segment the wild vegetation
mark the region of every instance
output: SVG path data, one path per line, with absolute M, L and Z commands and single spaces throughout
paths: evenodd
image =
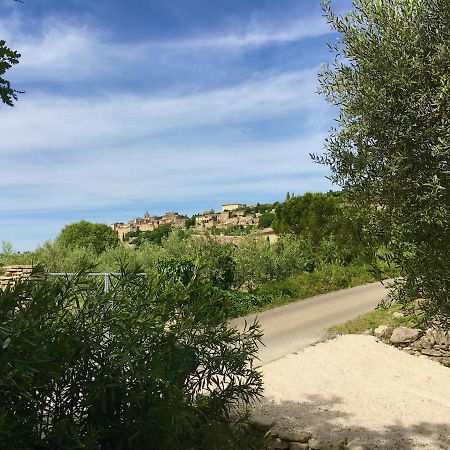
M 358 215 L 340 193 L 293 195 L 277 205 L 264 205 L 263 215 L 271 213 L 271 225 L 281 233 L 276 243 L 270 243 L 260 234 L 249 231 L 239 236 L 236 244 L 221 244 L 216 236 L 195 230 L 166 227 L 138 235 L 134 246 L 120 243 L 115 232 L 107 226 L 83 221 L 66 226 L 54 241 L 49 241 L 34 251 L 21 254 L 13 252 L 10 244 L 2 242 L 0 264 L 35 264 L 50 272 L 72 272 L 76 275 L 22 283 L 0 294 L 0 447 L 6 449 L 25 448 L 98 448 L 102 449 L 183 448 L 228 450 L 261 447 L 261 438 L 248 427 L 244 405 L 261 394 L 262 380 L 254 361 L 261 334 L 257 325 L 252 323 L 243 334 L 229 327 L 228 319 L 288 301 L 374 280 L 381 270 L 373 270 L 377 254 L 384 253 L 382 242 L 366 239 L 363 210 Z M 85 276 L 88 271 L 114 272 L 109 290 L 105 293 L 101 279 Z
M 355 319 L 350 320 L 342 324 L 329 329 L 330 333 L 343 334 L 360 334 L 365 332 L 368 330 L 374 330 L 381 325 L 386 325 L 393 328 L 401 326 L 409 327 L 413 327 L 417 325 L 417 322 L 414 317 L 410 316 L 394 317 L 393 313 L 402 311 L 402 308 L 400 304 L 390 305 L 391 306 L 381 307 L 376 309 Z
M 377 276 L 391 274 L 393 269 L 377 260 L 377 256 L 382 254 L 382 242 L 375 242 L 366 237 L 362 212 L 356 213 L 351 205 L 339 193 L 309 194 L 290 197 L 283 202 L 270 207 L 275 210 L 273 225 L 280 233 L 279 241 L 272 244 L 256 233 L 248 232 L 240 235 L 238 244 L 221 244 L 213 234 L 198 233 L 197 230 L 161 227 L 151 232 L 140 233 L 136 238 L 134 248 L 120 244 L 114 232 L 106 226 L 82 222 L 65 227 L 55 241 L 46 243 L 35 251 L 24 254 L 5 253 L 0 256 L 0 264 L 11 263 L 41 264 L 48 272 L 77 272 L 88 265 L 101 272 L 118 272 L 123 264 L 132 265 L 153 276 L 158 275 L 160 268 L 168 261 L 172 266 L 177 262 L 184 266 L 191 265 L 202 281 L 219 290 L 230 300 L 227 304 L 229 316 L 240 315 L 283 302 L 375 280 Z
M 250 324 L 243 333 L 228 327 L 224 306 L 227 300 L 198 277 L 166 262 L 156 277 L 143 277 L 134 270 L 123 268 L 107 294 L 93 277 L 87 277 L 81 272 L 75 277 L 21 283 L 0 293 L 0 448 L 5 449 L 131 449 L 154 448 L 174 449 L 187 448 L 222 450 L 244 448 L 259 448 L 257 439 L 245 426 L 237 406 L 259 396 L 262 388 L 261 376 L 253 363 L 261 334 L 256 324 Z

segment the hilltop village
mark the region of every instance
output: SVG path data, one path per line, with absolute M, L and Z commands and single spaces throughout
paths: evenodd
M 192 219 L 185 215 L 181 215 L 174 211 L 166 213 L 162 216 L 151 215 L 147 212 L 143 217 L 138 217 L 129 221 L 128 223 L 118 222 L 111 225 L 112 229 L 116 231 L 121 241 L 126 240 L 129 233 L 137 233 L 149 231 L 153 231 L 159 227 L 165 225 L 183 228 L 193 227 L 200 231 L 204 231 L 218 229 L 230 230 L 231 229 L 244 229 L 257 226 L 262 213 L 255 210 L 258 208 L 248 206 L 241 203 L 230 203 L 222 205 L 221 212 L 210 211 L 194 215 Z

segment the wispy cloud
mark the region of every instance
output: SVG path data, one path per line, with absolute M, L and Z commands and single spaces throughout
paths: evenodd
M 317 134 L 302 139 L 273 143 L 250 142 L 229 148 L 225 145 L 220 147 L 203 146 L 197 149 L 170 147 L 156 147 L 150 152 L 138 147 L 125 149 L 121 152 L 96 154 L 85 160 L 80 159 L 67 166 L 50 165 L 38 167 L 34 164 L 11 162 L 5 166 L 5 170 L 21 170 L 23 183 L 1 188 L 6 194 L 2 201 L 2 211 L 67 209 L 112 206 L 146 200 L 151 204 L 157 201 L 167 203 L 183 200 L 188 201 L 213 195 L 239 197 L 280 193 L 294 189 L 298 191 L 324 188 L 327 184 L 323 179 L 325 171 L 308 160 L 308 152 L 320 149 L 323 135 Z
M 249 81 L 228 89 L 216 90 L 195 95 L 163 97 L 156 99 L 150 97 L 120 96 L 101 98 L 68 99 L 49 96 L 39 96 L 26 99 L 4 117 L 0 125 L 0 131 L 5 138 L 0 153 L 3 159 L 3 175 L 0 180 L 0 187 L 8 194 L 1 205 L 5 210 L 98 206 L 157 197 L 168 201 L 178 198 L 192 199 L 206 193 L 267 192 L 276 188 L 278 192 L 288 187 L 312 186 L 308 174 L 315 174 L 318 184 L 324 172 L 309 161 L 308 152 L 320 152 L 329 111 L 314 92 L 315 69 Z M 256 131 L 251 132 L 255 122 L 285 120 L 297 117 L 299 130 L 295 135 L 282 138 L 264 138 L 264 131 L 259 124 Z
M 273 119 L 287 114 L 301 111 L 315 113 L 314 123 L 320 124 L 320 117 L 327 109 L 316 93 L 316 68 L 308 70 L 281 74 L 248 81 L 230 88 L 213 90 L 192 95 L 177 95 L 158 97 L 151 95 L 133 95 L 119 94 L 94 97 L 75 98 L 44 95 L 34 95 L 24 96 L 14 109 L 5 114 L 0 125 L 4 138 L 0 154 L 16 153 L 28 153 L 37 150 L 66 150 L 81 151 L 85 146 L 94 147 L 107 144 L 114 145 L 120 140 L 124 146 L 127 140 L 139 139 L 148 140 L 162 134 L 204 126 L 238 125 L 255 120 Z
M 186 63 L 186 56 L 198 60 L 204 51 L 215 50 L 238 52 L 269 45 L 292 43 L 308 37 L 316 37 L 330 32 L 329 28 L 321 16 L 289 20 L 278 23 L 250 23 L 238 30 L 224 31 L 213 34 L 208 33 L 191 37 L 163 40 L 146 40 L 130 43 L 117 42 L 104 30 L 97 30 L 88 25 L 71 24 L 53 17 L 44 20 L 37 31 L 32 34 L 28 32 L 26 23 L 18 15 L 11 18 L 0 19 L 0 35 L 8 40 L 9 44 L 22 54 L 21 64 L 15 70 L 15 76 L 20 80 L 77 80 L 98 77 L 107 74 L 114 77 L 114 73 L 124 76 L 125 71 L 131 74 L 138 64 L 141 68 L 161 65 L 176 66 L 177 62 Z
M 108 30 L 50 17 L 31 30 L 21 15 L 0 19 L 0 35 L 23 54 L 20 64 L 8 73 L 20 89 L 33 83 L 14 108 L 3 111 L 0 130 L 2 136 L 0 189 L 2 193 L 0 217 L 0 239 L 12 239 L 15 221 L 33 214 L 41 215 L 42 230 L 34 232 L 31 225 L 18 248 L 41 241 L 46 229 L 49 238 L 65 220 L 76 220 L 73 211 L 83 211 L 98 220 L 103 219 L 95 212 L 107 207 L 112 211 L 120 205 L 180 205 L 204 204 L 205 199 L 250 201 L 257 199 L 278 197 L 287 191 L 323 190 L 330 187 L 324 177 L 325 169 L 310 162 L 309 152 L 320 152 L 325 134 L 330 122 L 330 110 L 316 93 L 316 63 L 306 61 L 302 70 L 279 64 L 253 67 L 251 51 L 273 46 L 277 49 L 294 42 L 328 33 L 328 28 L 321 17 L 254 20 L 234 27 L 226 27 L 212 34 L 205 32 L 163 41 L 147 38 L 127 43 L 115 41 Z
M 323 18 L 315 16 L 307 19 L 300 19 L 288 21 L 282 23 L 266 25 L 257 23 L 249 26 L 241 33 L 226 33 L 206 36 L 165 43 L 164 45 L 179 48 L 191 48 L 206 49 L 210 48 L 231 49 L 244 49 L 269 45 L 295 42 L 308 37 L 315 37 L 330 33 L 330 27 Z

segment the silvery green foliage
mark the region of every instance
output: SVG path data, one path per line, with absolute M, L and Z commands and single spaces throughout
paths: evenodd
M 388 243 L 392 261 L 400 266 L 405 277 L 399 289 L 401 297 L 421 296 L 428 299 L 428 311 L 430 316 L 440 313 L 450 317 L 450 231 L 450 169 L 449 165 L 450 95 L 450 0 L 354 0 L 352 11 L 341 17 L 335 15 L 327 1 L 323 4 L 329 23 L 339 34 L 338 40 L 330 46 L 336 56 L 334 64 L 323 69 L 320 75 L 320 91 L 330 103 L 340 108 L 337 123 L 326 142 L 326 154 L 315 159 L 331 167 L 333 181 L 347 189 L 360 204 L 371 209 L 372 231 Z

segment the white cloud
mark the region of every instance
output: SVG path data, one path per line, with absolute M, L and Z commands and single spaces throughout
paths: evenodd
M 330 32 L 330 27 L 322 17 L 319 16 L 306 19 L 299 19 L 289 22 L 268 25 L 256 24 L 249 26 L 241 33 L 218 34 L 183 40 L 168 44 L 176 48 L 196 48 L 200 49 L 215 48 L 225 49 L 248 48 L 259 47 L 274 44 L 282 44 L 295 42 L 308 37 L 315 37 L 326 34 Z
M 169 202 L 179 198 L 192 199 L 212 194 L 248 192 L 265 193 L 285 191 L 325 185 L 322 179 L 323 169 L 310 162 L 308 152 L 320 152 L 330 111 L 315 92 L 315 69 L 278 75 L 246 82 L 231 88 L 209 91 L 193 95 L 175 95 L 157 98 L 148 95 L 136 96 L 119 95 L 91 98 L 67 98 L 51 96 L 24 96 L 15 108 L 6 110 L 0 123 L 2 168 L 0 188 L 4 194 L 2 210 L 8 210 L 96 207 L 107 204 L 118 204 L 154 198 Z M 269 134 L 264 141 L 264 120 L 270 127 L 271 121 L 298 120 L 299 131 L 292 136 L 274 138 Z M 311 182 L 310 173 L 317 173 L 316 179 Z
M 256 120 L 275 119 L 290 113 L 314 113 L 316 126 L 321 126 L 327 111 L 324 103 L 315 92 L 317 70 L 304 71 L 281 74 L 262 79 L 255 79 L 230 88 L 214 90 L 192 95 L 175 95 L 157 98 L 151 95 L 108 95 L 101 97 L 72 98 L 43 95 L 24 95 L 16 107 L 3 115 L 0 130 L 4 136 L 0 154 L 23 153 L 46 150 L 62 151 L 67 150 L 82 152 L 84 147 L 95 148 L 106 144 L 115 145 L 122 140 L 140 138 L 151 144 L 151 139 L 163 134 L 207 126 L 239 125 Z
M 206 144 L 196 148 L 177 146 L 154 147 L 148 152 L 141 144 L 112 152 L 93 153 L 89 158 L 77 160 L 69 165 L 38 165 L 24 161 L 11 161 L 4 166 L 5 173 L 20 173 L 20 179 L 6 176 L 0 184 L 3 193 L 13 193 L 2 198 L 2 211 L 6 211 L 93 208 L 133 203 L 137 201 L 162 202 L 168 205 L 176 201 L 190 201 L 207 197 L 228 195 L 232 197 L 271 195 L 288 191 L 322 190 L 328 186 L 324 178 L 326 170 L 310 161 L 309 152 L 320 151 L 324 135 L 318 133 L 303 138 L 267 143 L 253 141 L 231 146 L 225 145 L 212 147 Z
M 20 65 L 13 69 L 15 79 L 21 81 L 66 81 L 98 79 L 104 75 L 114 78 L 114 72 L 123 77 L 126 72 L 130 75 L 139 68 L 150 68 L 160 65 L 175 66 L 179 63 L 185 64 L 185 59 L 202 57 L 204 51 L 242 51 L 263 46 L 296 42 L 307 37 L 316 37 L 329 32 L 329 27 L 321 16 L 288 20 L 278 23 L 248 23 L 238 31 L 234 30 L 169 40 L 147 40 L 130 43 L 115 42 L 103 31 L 94 29 L 87 25 L 72 24 L 53 17 L 48 18 L 42 22 L 38 31 L 30 35 L 27 25 L 19 15 L 0 19 L 0 35 L 7 40 L 10 46 L 22 54 Z
M 312 164 L 308 153 L 321 151 L 325 131 L 329 125 L 329 109 L 316 93 L 316 68 L 300 71 L 280 72 L 254 74 L 245 81 L 226 87 L 188 92 L 180 87 L 171 92 L 126 94 L 119 88 L 95 95 L 72 91 L 83 84 L 70 83 L 72 96 L 40 93 L 32 89 L 21 97 L 15 108 L 4 109 L 0 126 L 2 138 L 0 189 L 2 193 L 1 211 L 10 214 L 26 215 L 29 210 L 45 215 L 58 211 L 58 228 L 62 221 L 61 211 L 98 210 L 102 207 L 143 202 L 166 204 L 182 201 L 191 204 L 205 198 L 233 198 L 237 199 L 269 197 L 288 191 L 324 190 L 330 186 L 324 178 L 325 168 Z M 39 33 L 30 36 L 19 16 L 7 21 L 0 19 L 0 36 L 7 38 L 10 45 L 22 52 L 23 58 L 14 73 L 13 81 L 63 82 L 131 79 L 124 72 L 167 64 L 175 69 L 188 61 L 193 67 L 204 53 L 243 53 L 251 48 L 298 41 L 306 37 L 327 33 L 326 27 L 319 18 L 272 25 L 256 22 L 233 31 L 172 41 L 125 44 L 112 43 L 106 36 L 86 26 L 75 26 L 53 19 L 44 22 Z M 22 241 L 41 240 L 48 229 L 49 236 L 57 229 L 51 219 L 45 219 L 34 238 L 23 236 Z M 2 219 L 0 223 L 0 233 L 13 241 L 15 221 Z M 211 58 L 219 64 L 224 58 Z M 275 133 L 267 131 L 273 124 Z M 280 130 L 273 123 L 282 123 Z M 32 226 L 27 233 L 33 234 Z

